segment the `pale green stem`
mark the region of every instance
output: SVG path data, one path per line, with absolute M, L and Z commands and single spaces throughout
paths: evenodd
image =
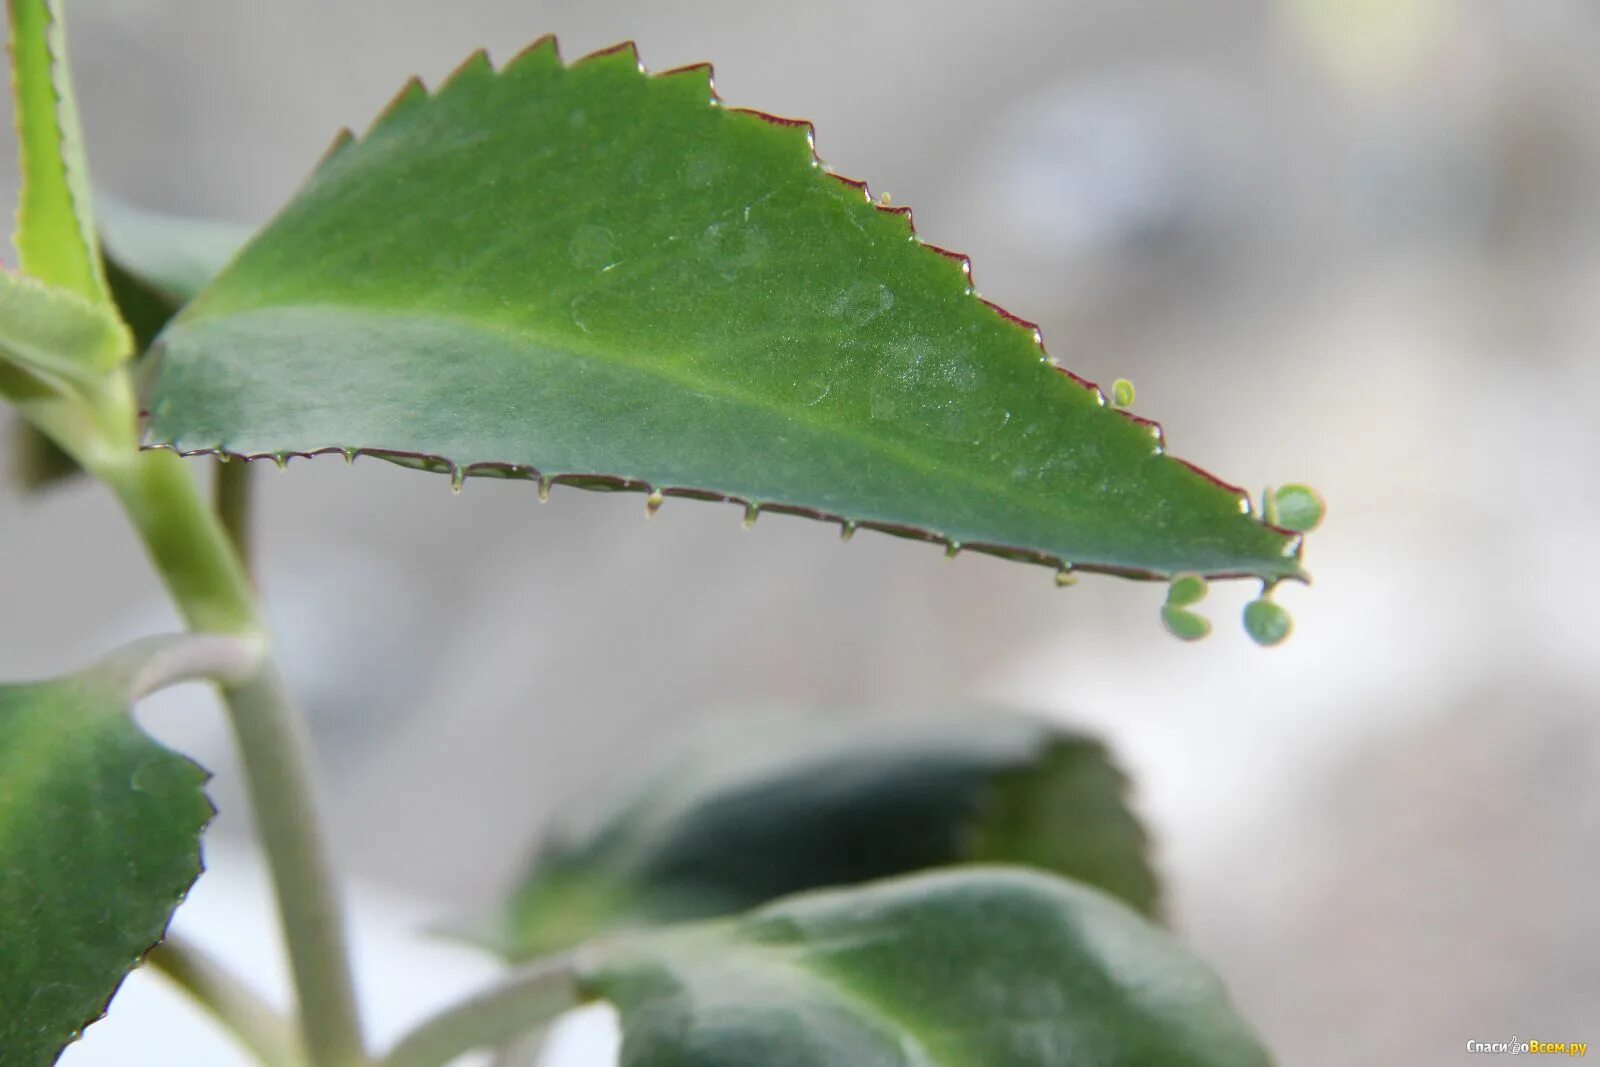
M 254 540 L 253 535 L 253 505 L 251 471 L 249 464 L 243 460 L 220 462 L 215 469 L 214 503 L 217 514 L 247 572 L 253 571 Z
M 542 1025 L 503 1044 L 497 1049 L 489 1067 L 533 1067 L 539 1063 L 549 1032 L 548 1025 Z
M 571 960 L 564 957 L 538 964 L 512 974 L 498 984 L 455 1005 L 421 1025 L 400 1040 L 382 1062 L 382 1067 L 442 1067 L 467 1051 L 496 1047 L 521 1037 L 588 999 L 581 993 Z
M 203 679 L 227 683 L 241 682 L 255 675 L 265 663 L 267 648 L 265 640 L 257 636 L 183 633 L 141 638 L 109 654 L 90 669 L 93 674 L 105 681 L 133 703 L 157 691 L 183 682 Z
M 292 1067 L 298 1060 L 295 1051 L 296 1036 L 291 1022 L 207 953 L 180 936 L 170 934 L 146 956 L 146 962 L 181 988 L 228 1030 L 263 1067 Z
M 349 962 L 341 908 L 317 807 L 311 771 L 313 760 L 303 721 L 286 692 L 276 665 L 269 660 L 252 676 L 221 688 L 238 747 L 258 833 L 269 865 L 296 990 L 305 1060 L 313 1067 L 349 1067 L 366 1063 Z M 120 498 L 190 627 L 200 630 L 247 634 L 265 634 L 248 577 L 219 522 L 202 499 L 181 458 L 167 451 L 131 452 L 94 463 L 92 469 Z

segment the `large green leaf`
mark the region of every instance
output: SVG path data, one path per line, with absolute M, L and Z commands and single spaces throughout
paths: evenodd
M 1109 407 L 1099 389 L 1053 367 L 1034 329 L 976 296 L 965 261 L 920 243 L 904 210 L 877 208 L 863 185 L 834 177 L 813 155 L 809 125 L 719 106 L 705 66 L 648 78 L 628 45 L 564 67 L 547 39 L 496 72 L 480 53 L 432 95 L 413 82 L 360 140 L 341 139 L 291 202 L 165 332 L 147 402 L 150 441 L 186 452 L 223 451 L 250 456 L 358 450 L 421 467 L 738 501 L 1040 562 L 1140 575 L 1203 574 L 1299 577 L 1299 537 L 1253 518 L 1247 496 L 1165 453 L 1158 426 Z
M 97 675 L 59 681 L 0 687 L 0 1065 L 22 1067 L 51 1064 L 85 1026 L 99 1017 L 124 976 L 162 936 L 172 913 L 200 871 L 199 834 L 213 812 L 203 792 L 206 772 L 148 738 L 129 719 L 126 692 Z
M 1230 1006 L 1218 978 L 1165 933 L 1113 899 L 1055 876 L 1006 868 L 970 868 L 794 897 L 739 918 L 668 930 L 623 943 L 590 965 L 587 982 L 620 1009 L 624 1034 L 621 1067 L 1119 1067 L 1265 1067 L 1271 1059 Z
M 1125 802 L 1126 781 L 1098 742 L 1031 717 L 987 711 L 975 715 L 874 725 L 807 718 L 729 722 L 706 732 L 644 780 L 600 820 L 586 826 L 574 820 L 554 827 L 496 922 L 476 933 L 485 943 L 513 959 L 539 957 L 611 929 L 738 912 L 805 889 L 849 884 L 958 862 L 999 862 L 1046 867 L 1104 889 L 1147 913 L 1156 910 L 1157 882 L 1147 860 L 1147 836 Z
M 92 215 L 81 136 L 68 67 L 65 34 L 58 0 L 8 0 L 11 35 L 14 116 L 17 125 L 22 182 L 15 240 L 24 273 L 44 283 L 68 291 L 92 303 L 107 304 L 106 283 L 101 269 Z

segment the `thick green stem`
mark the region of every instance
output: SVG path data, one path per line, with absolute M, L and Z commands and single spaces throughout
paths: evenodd
M 558 958 L 520 970 L 495 986 L 443 1011 L 402 1038 L 382 1062 L 382 1067 L 442 1067 L 469 1050 L 495 1047 L 524 1035 L 585 1001 L 568 958 Z
M 302 719 L 291 702 L 275 664 L 268 662 L 251 678 L 222 688 L 244 769 L 257 829 L 270 867 L 296 990 L 305 1056 L 311 1067 L 350 1067 L 366 1062 L 350 971 L 341 910 L 317 809 L 311 772 L 312 756 Z M 181 459 L 168 451 L 133 452 L 93 467 L 121 500 L 191 628 L 224 633 L 265 633 L 250 581 L 219 522 L 203 500 Z
M 264 1067 L 288 1067 L 296 1062 L 294 1032 L 288 1020 L 224 967 L 197 946 L 176 935 L 169 934 L 146 958 L 146 962 L 179 986 L 233 1034 L 238 1041 Z
M 190 627 L 207 632 L 262 632 L 251 584 L 223 529 L 202 501 L 183 460 L 169 451 L 148 451 L 121 457 L 117 464 L 96 470 L 121 500 Z
M 330 865 L 310 773 L 312 755 L 303 724 L 286 691 L 276 665 L 269 663 L 253 680 L 222 689 L 248 779 L 257 829 L 268 857 L 295 984 L 306 1053 L 312 1067 L 352 1067 L 366 1062 L 353 986 L 337 884 Z

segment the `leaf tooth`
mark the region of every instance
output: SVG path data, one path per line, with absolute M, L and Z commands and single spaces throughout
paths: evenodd
M 313 173 L 326 167 L 355 142 L 356 138 L 350 128 L 344 127 L 337 132 L 314 166 Z
M 988 308 L 1004 320 L 1029 332 L 1036 346 L 1040 348 L 1042 353 L 1044 348 L 1042 330 L 1037 324 L 1019 316 L 989 299 L 980 297 L 980 301 Z
M 708 62 L 703 61 L 686 65 L 651 75 L 657 80 L 685 80 L 703 84 L 707 101 L 712 107 L 722 107 L 724 102 L 716 88 L 714 66 Z
M 1124 408 L 1114 409 L 1128 421 L 1146 430 L 1154 440 L 1156 454 L 1165 454 L 1165 443 L 1164 428 L 1160 422 L 1136 414 Z
M 755 525 L 760 515 L 761 507 L 758 503 L 752 501 L 745 503 L 743 522 L 744 529 L 750 529 Z
M 841 174 L 833 170 L 824 163 L 823 167 L 828 177 L 858 192 L 866 203 L 874 203 L 874 199 L 871 193 L 868 182 Z
M 845 520 L 840 523 L 840 538 L 842 542 L 849 542 L 853 537 L 857 528 L 857 522 L 853 520 Z
M 496 76 L 486 48 L 479 48 L 473 52 L 442 80 L 435 93 L 436 96 L 442 96 L 456 88 L 476 80 L 492 79 Z
M 459 494 L 463 488 L 467 474 L 467 468 L 459 464 L 452 463 L 450 467 L 450 486 L 452 493 Z
M 803 134 L 805 146 L 813 167 L 819 169 L 826 169 L 826 165 L 817 154 L 814 124 L 809 120 L 784 117 L 755 109 L 745 108 L 729 109 L 730 113 L 744 115 L 780 129 L 799 132 Z
M 1055 584 L 1059 587 L 1068 587 L 1077 584 L 1078 579 L 1071 563 L 1062 561 L 1055 575 Z
M 528 71 L 557 69 L 563 66 L 558 39 L 554 34 L 545 34 L 515 54 L 502 68 L 502 74 L 523 73 Z
M 874 204 L 877 210 L 883 213 L 902 217 L 907 227 L 908 235 L 915 240 L 917 233 L 912 207 L 902 205 L 890 205 L 879 202 Z
M 371 122 L 362 136 L 368 139 L 392 121 L 419 107 L 425 106 L 429 98 L 428 90 L 419 77 L 412 75 Z
M 652 518 L 656 516 L 664 501 L 664 496 L 661 490 L 657 489 L 653 489 L 648 494 L 646 500 L 646 511 L 647 517 Z
M 970 257 L 965 254 L 952 251 L 927 242 L 922 242 L 923 247 L 955 263 L 962 272 L 968 293 L 975 293 Z
M 1221 489 L 1231 493 L 1240 504 L 1241 513 L 1247 515 L 1251 513 L 1251 500 L 1247 491 L 1221 479 L 1214 474 L 1190 461 L 1179 457 L 1171 457 L 1177 462 Z
M 1084 378 L 1052 360 L 1052 365 L 1057 372 L 1068 378 L 1076 384 L 1094 394 L 1100 406 L 1106 406 L 1106 398 L 1103 392 L 1097 384 Z
M 945 553 L 945 558 L 952 560 L 956 558 L 962 550 L 963 546 L 961 542 L 957 540 L 952 539 L 946 542 Z
M 547 503 L 549 499 L 552 480 L 550 476 L 541 474 L 538 478 L 538 484 L 537 495 L 540 503 Z
M 574 68 L 585 65 L 604 62 L 616 58 L 625 58 L 640 74 L 647 73 L 640 59 L 636 41 L 626 40 L 586 54 L 569 65 Z

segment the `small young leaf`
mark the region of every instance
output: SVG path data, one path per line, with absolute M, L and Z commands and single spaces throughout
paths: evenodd
M 512 959 L 538 957 L 612 928 L 733 913 L 803 889 L 847 884 L 957 862 L 1019 863 L 1055 870 L 1104 889 L 1148 914 L 1156 911 L 1157 883 L 1148 861 L 1146 834 L 1126 804 L 1126 780 L 1099 743 L 1040 720 L 986 710 L 969 716 L 880 724 L 832 722 L 815 718 L 732 724 L 708 732 L 677 759 L 669 761 L 598 822 L 580 829 L 557 825 L 495 924 L 479 938 Z
M 163 935 L 171 915 L 200 871 L 199 834 L 213 812 L 202 790 L 207 776 L 198 766 L 153 742 L 132 723 L 123 693 L 91 676 L 44 683 L 0 687 L 0 1062 L 9 1067 L 46 1067 L 99 1016 L 126 974 Z
M 65 36 L 59 0 L 7 0 L 10 18 L 14 111 L 18 134 L 22 181 L 15 240 L 24 273 L 47 285 L 63 289 L 90 303 L 103 306 L 109 303 L 95 234 L 82 141 L 68 67 Z
M 1029 561 L 1123 574 L 1301 577 L 1299 538 L 1251 517 L 1246 495 L 1167 455 L 1153 424 L 1111 409 L 1099 389 L 1053 367 L 1035 329 L 977 297 L 966 261 L 921 244 L 904 209 L 876 205 L 862 184 L 837 179 L 814 156 L 809 125 L 719 106 L 704 66 L 647 78 L 629 46 L 564 66 L 545 40 L 497 72 L 480 53 L 432 95 L 411 84 L 361 139 L 341 138 L 296 197 L 165 332 L 147 398 L 150 443 L 255 456 L 358 450 L 419 467 L 724 500 L 849 523 Z
M 629 1067 L 1142 1067 L 1269 1067 L 1271 1058 L 1231 1006 L 1218 977 L 1161 930 L 1108 896 L 1053 875 L 1013 868 L 972 867 L 793 897 L 738 918 L 668 929 L 600 948 L 585 964 L 585 982 L 619 1008 L 624 1036 L 621 1061 Z

